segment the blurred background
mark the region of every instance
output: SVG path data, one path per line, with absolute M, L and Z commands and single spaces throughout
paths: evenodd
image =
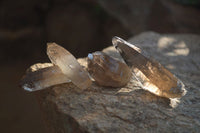
M 42 121 L 41 114 L 36 100 L 33 94 L 24 91 L 18 84 L 26 69 L 32 64 L 40 62 L 50 62 L 46 54 L 46 42 L 55 42 L 61 45 L 67 49 L 76 57 L 85 57 L 88 53 L 103 49 L 111 44 L 111 38 L 115 35 L 126 39 L 145 31 L 153 31 L 161 33 L 189 33 L 200 34 L 200 0 L 96 0 L 98 1 L 90 0 L 0 0 L 0 75 L 0 87 L 1 91 L 0 96 L 0 132 L 5 133 L 41 133 L 45 132 L 44 125 Z

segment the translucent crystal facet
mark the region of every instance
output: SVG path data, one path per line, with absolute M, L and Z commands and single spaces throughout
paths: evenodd
M 140 49 L 133 45 L 118 37 L 114 37 L 112 40 L 113 44 L 117 49 L 127 64 L 131 67 L 134 72 L 134 73 L 139 80 L 142 84 L 144 89 L 145 89 L 155 94 L 163 97 L 172 98 L 180 97 L 185 94 L 184 84 L 174 75 L 159 63 L 153 60 L 148 59 L 147 57 L 142 54 Z
M 90 74 L 97 84 L 104 86 L 119 87 L 126 85 L 130 80 L 131 76 L 131 72 L 129 68 L 126 64 L 114 59 L 111 57 L 102 52 L 94 52 L 96 53 L 88 54 L 88 70 Z
M 21 85 L 25 90 L 30 91 L 35 91 L 44 89 L 54 85 L 70 82 L 70 81 L 66 75 L 64 75 L 58 66 L 53 66 L 53 64 L 49 63 L 45 63 L 43 64 L 36 64 L 32 66 L 31 66 L 29 70 L 23 78 L 21 82 Z
M 47 54 L 53 64 L 57 65 L 66 76 L 78 87 L 82 89 L 84 89 L 88 88 L 91 84 L 92 83 L 88 75 L 88 71 L 87 73 L 77 61 L 75 57 L 68 51 L 62 47 L 58 45 L 55 43 L 48 43 L 47 50 Z

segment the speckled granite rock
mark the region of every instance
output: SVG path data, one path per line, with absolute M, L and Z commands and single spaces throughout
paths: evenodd
M 42 91 L 34 92 L 40 104 L 41 110 L 49 133 L 54 133 L 101 132 L 117 133 L 138 132 L 200 132 L 200 66 L 200 36 L 188 34 L 178 34 L 162 35 L 152 32 L 146 32 L 132 38 L 129 41 L 139 47 L 146 51 L 146 53 L 154 58 L 174 73 L 183 81 L 186 86 L 187 94 L 183 97 L 179 99 L 168 99 L 156 96 L 142 89 L 136 80 L 133 78 L 128 85 L 122 88 L 106 88 L 98 86 L 93 83 L 89 89 L 82 91 L 80 91 L 73 83 L 58 85 Z M 110 47 L 103 50 L 103 51 L 112 56 L 119 59 L 121 58 L 112 46 Z M 83 66 L 87 65 L 84 59 L 79 59 L 79 61 Z

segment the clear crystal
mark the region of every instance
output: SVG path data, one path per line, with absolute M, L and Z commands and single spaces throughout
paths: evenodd
M 88 71 L 87 73 L 77 61 L 75 57 L 68 51 L 62 47 L 58 45 L 55 43 L 48 43 L 47 46 L 47 54 L 52 63 L 58 66 L 65 75 L 78 87 L 82 89 L 84 89 L 88 88 L 91 84 L 92 83 L 88 75 Z
M 129 68 L 126 64 L 114 59 L 114 58 L 111 57 L 102 52 L 94 52 L 96 53 L 88 54 L 88 70 L 90 74 L 97 84 L 103 86 L 120 87 L 126 85 L 130 80 L 131 76 L 131 72 Z
M 53 66 L 53 64 L 49 63 L 45 63 L 43 64 L 36 64 L 30 67 L 26 74 L 23 78 L 21 82 L 21 85 L 25 90 L 30 91 L 35 91 L 47 88 L 54 85 L 70 82 L 70 81 L 62 72 L 58 66 Z
M 144 89 L 145 89 L 159 96 L 170 98 L 174 98 L 179 97 L 185 95 L 185 90 L 184 85 L 178 78 L 156 61 L 149 59 L 141 53 L 141 50 L 135 46 L 118 37 L 113 37 L 112 42 L 116 49 L 118 50 L 125 61 L 131 68 L 133 70 L 134 74 L 139 80 L 142 84 Z

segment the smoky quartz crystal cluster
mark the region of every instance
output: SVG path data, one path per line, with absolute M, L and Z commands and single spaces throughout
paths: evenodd
M 73 55 L 68 51 L 62 47 L 55 43 L 47 43 L 47 54 L 49 58 L 52 63 L 48 63 L 38 70 L 34 71 L 39 64 L 31 67 L 32 70 L 27 72 L 27 73 L 22 79 L 21 84 L 24 89 L 28 91 L 35 91 L 50 87 L 51 86 L 64 83 L 71 82 L 81 89 L 84 90 L 90 87 L 92 83 L 92 79 L 97 84 L 101 86 L 114 87 L 123 87 L 131 80 L 132 76 L 135 76 L 141 84 L 143 89 L 147 90 L 159 96 L 170 98 L 180 97 L 185 94 L 184 85 L 178 78 L 165 68 L 159 63 L 144 56 L 139 48 L 118 37 L 113 37 L 112 42 L 115 48 L 118 50 L 125 62 L 125 63 L 115 59 L 106 54 L 102 52 L 96 52 L 88 54 L 87 61 L 87 68 L 85 69 L 81 66 Z

